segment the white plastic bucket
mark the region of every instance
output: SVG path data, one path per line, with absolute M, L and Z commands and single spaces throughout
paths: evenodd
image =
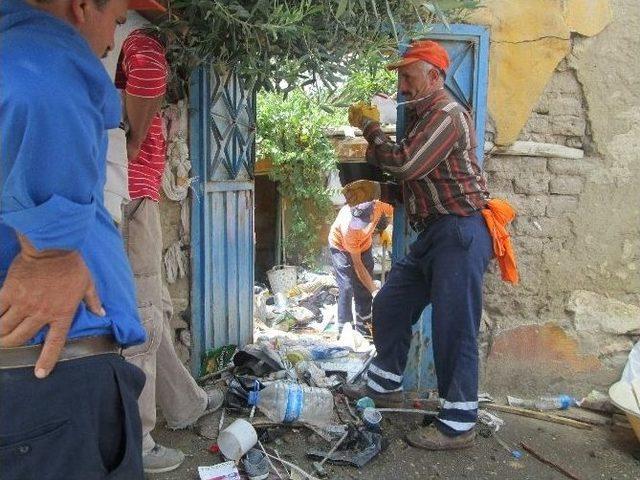
M 295 266 L 279 265 L 269 270 L 267 273 L 268 278 L 271 288 L 273 294 L 282 293 L 286 293 L 297 285 L 297 275 Z
M 625 381 L 619 381 L 610 387 L 609 392 L 610 399 L 614 405 L 624 411 L 639 442 L 640 440 L 640 408 L 633 392 L 632 384 Z
M 245 420 L 241 419 L 237 419 L 228 427 L 221 432 L 218 437 L 218 446 L 222 454 L 227 458 L 231 460 L 237 461 L 251 449 L 257 442 L 257 434 L 253 426 Z

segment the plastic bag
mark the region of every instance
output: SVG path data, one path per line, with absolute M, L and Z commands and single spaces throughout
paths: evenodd
M 628 360 L 622 374 L 621 380 L 631 384 L 633 380 L 640 381 L 640 342 L 638 342 L 633 348 L 629 354 Z

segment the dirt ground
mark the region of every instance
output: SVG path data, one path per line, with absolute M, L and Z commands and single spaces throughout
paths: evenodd
M 522 459 L 516 461 L 492 438 L 479 437 L 472 449 L 450 452 L 427 452 L 408 446 L 403 439 L 406 433 L 420 425 L 422 418 L 412 414 L 387 414 L 383 420 L 383 432 L 389 443 L 389 447 L 361 470 L 351 467 L 328 465 L 329 479 L 523 479 L 567 479 L 564 475 L 543 464 L 526 453 Z M 523 441 L 550 460 L 563 466 L 581 480 L 610 479 L 640 479 L 640 445 L 630 430 L 619 427 L 595 427 L 591 430 L 582 430 L 504 413 L 499 413 L 505 424 L 498 435 L 509 444 L 518 444 Z M 210 453 L 207 448 L 216 442 L 200 436 L 194 431 L 171 431 L 159 426 L 153 434 L 159 443 L 183 450 L 187 455 L 187 460 L 178 470 L 165 474 L 149 476 L 149 480 L 198 480 L 198 465 L 213 465 L 222 461 L 220 455 Z M 305 456 L 305 451 L 312 446 L 329 450 L 329 445 L 307 429 L 292 429 L 284 428 L 279 438 L 265 445 L 267 449 L 275 447 L 283 458 L 296 464 L 312 474 L 311 463 Z M 204 420 L 209 427 L 217 430 L 219 413 Z M 269 479 L 278 479 L 273 473 Z M 229 418 L 224 425 L 231 423 Z

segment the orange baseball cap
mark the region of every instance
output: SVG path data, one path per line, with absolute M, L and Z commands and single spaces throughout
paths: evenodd
M 386 66 L 387 70 L 394 70 L 399 68 L 416 62 L 422 60 L 427 62 L 443 71 L 448 69 L 450 62 L 449 56 L 446 50 L 437 42 L 429 40 L 418 40 L 411 43 L 411 44 L 404 54 L 402 59 Z
M 165 12 L 166 10 L 165 6 L 160 3 L 156 0 L 129 0 L 129 9 L 136 10 L 153 10 L 158 11 Z

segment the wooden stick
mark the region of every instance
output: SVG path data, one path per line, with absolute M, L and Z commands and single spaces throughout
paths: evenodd
M 266 451 L 260 440 L 258 440 L 258 444 L 263 452 L 266 456 L 268 462 L 271 467 L 279 478 L 280 480 L 284 480 L 280 473 L 275 466 L 271 460 L 269 455 Z
M 233 369 L 235 365 L 230 365 L 222 369 L 205 375 L 197 379 L 197 383 L 201 384 L 212 378 L 216 377 L 224 373 Z
M 400 408 L 376 408 L 379 412 L 384 413 L 404 413 L 417 414 L 421 414 L 429 416 L 437 416 L 439 412 L 434 411 L 418 409 Z
M 278 460 L 282 461 L 282 459 L 277 449 L 273 448 L 273 450 Z M 291 476 L 290 472 L 289 472 L 284 464 L 282 464 L 286 474 L 289 479 Z
M 580 478 L 575 475 L 557 464 L 547 459 L 523 442 L 520 443 L 521 447 L 535 458 L 541 462 L 553 468 L 563 474 L 567 477 L 573 480 L 580 480 Z
M 486 404 L 485 408 L 518 415 L 545 421 L 574 427 L 575 428 L 591 430 L 593 426 L 584 422 L 554 415 L 548 413 L 535 411 L 522 408 L 504 405 L 492 404 Z
M 278 458 L 267 453 L 266 454 L 267 456 L 272 459 L 279 461 L 283 466 L 287 466 L 292 469 L 295 470 L 309 480 L 321 480 L 311 475 L 301 468 L 294 464 L 285 460 L 281 459 Z

